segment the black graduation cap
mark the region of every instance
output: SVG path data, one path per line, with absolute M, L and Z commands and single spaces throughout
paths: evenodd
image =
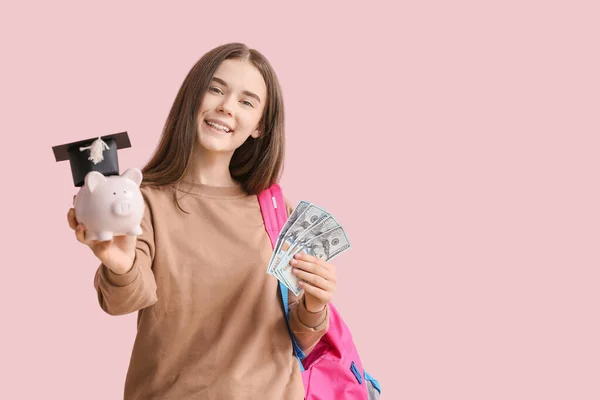
M 74 185 L 78 187 L 84 186 L 84 179 L 87 174 L 92 171 L 97 171 L 106 176 L 115 175 L 119 175 L 118 155 L 116 150 L 131 147 L 131 144 L 127 132 L 123 132 L 114 134 L 93 138 L 52 147 L 57 162 L 69 160 L 73 177 Z

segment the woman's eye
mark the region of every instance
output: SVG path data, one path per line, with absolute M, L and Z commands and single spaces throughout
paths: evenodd
M 253 103 L 249 102 L 251 101 L 244 100 L 240 102 L 243 104 L 251 107 L 254 107 Z
M 223 94 L 223 93 L 220 88 L 216 87 L 209 87 L 209 90 L 215 93 L 222 94 Z

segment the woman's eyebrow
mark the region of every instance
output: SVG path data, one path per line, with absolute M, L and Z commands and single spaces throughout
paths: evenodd
M 252 92 L 245 90 L 241 92 L 243 93 L 243 94 L 254 98 L 260 103 L 261 101 L 259 96 Z M 224 86 L 224 87 L 228 87 L 227 83 L 222 79 L 217 77 L 213 77 L 212 80 Z

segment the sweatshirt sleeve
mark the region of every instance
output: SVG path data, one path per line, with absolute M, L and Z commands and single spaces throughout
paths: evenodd
M 300 347 L 305 354 L 308 355 L 326 332 L 329 326 L 329 308 L 327 305 L 322 311 L 315 313 L 311 312 L 306 309 L 303 295 L 299 298 L 288 290 L 288 302 L 290 311 L 289 316 L 290 327 Z M 285 200 L 288 216 L 292 213 L 293 209 L 292 203 L 285 197 Z
M 152 211 L 144 191 L 142 191 L 145 204 L 145 212 L 141 223 L 142 233 L 137 238 L 134 263 L 130 271 L 124 274 L 116 274 L 102 264 L 97 269 L 94 280 L 94 286 L 97 292 L 99 304 L 104 311 L 111 315 L 122 315 L 134 312 L 157 303 L 156 282 L 152 268 L 155 252 L 154 233 L 152 219 Z
M 314 313 L 307 310 L 304 303 L 304 298 L 303 294 L 299 299 L 290 291 L 288 291 L 289 295 L 289 303 L 290 311 L 289 316 L 290 328 L 303 352 L 308 355 L 326 332 L 329 326 L 329 306 L 326 306 L 322 311 Z

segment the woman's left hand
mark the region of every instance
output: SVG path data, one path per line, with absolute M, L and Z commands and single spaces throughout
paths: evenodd
M 297 276 L 300 281 L 300 287 L 304 289 L 305 306 L 308 311 L 313 312 L 318 312 L 324 309 L 327 304 L 331 301 L 336 288 L 336 267 L 317 257 L 303 253 L 299 253 L 294 256 L 290 263 L 293 268 L 292 273 Z

